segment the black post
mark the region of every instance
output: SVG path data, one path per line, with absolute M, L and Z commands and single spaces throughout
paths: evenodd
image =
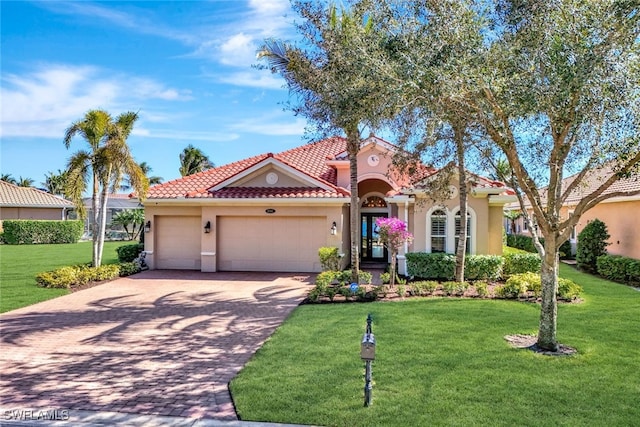
M 364 406 L 367 407 L 371 405 L 372 401 L 372 360 L 365 360 L 365 373 L 364 402 Z M 373 320 L 370 313 L 367 318 L 366 334 L 372 334 L 371 324 Z

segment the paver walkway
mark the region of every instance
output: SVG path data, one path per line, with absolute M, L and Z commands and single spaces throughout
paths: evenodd
M 236 416 L 228 389 L 228 383 L 304 297 L 313 278 L 308 275 L 280 275 L 269 273 L 208 273 L 177 271 L 147 271 L 142 273 L 0 315 L 1 332 L 0 361 L 0 407 L 6 409 L 49 408 L 235 420 Z

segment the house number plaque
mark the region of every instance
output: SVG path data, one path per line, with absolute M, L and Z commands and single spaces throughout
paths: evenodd
M 268 214 L 272 214 L 276 212 L 276 210 L 271 208 L 267 209 L 264 211 Z

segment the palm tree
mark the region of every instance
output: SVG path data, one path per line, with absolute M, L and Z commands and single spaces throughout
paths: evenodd
M 158 176 L 148 176 L 152 170 L 148 163 L 143 161 L 138 164 L 141 170 L 147 178 L 149 182 L 149 185 L 154 185 L 159 184 L 163 182 L 163 178 Z M 129 179 L 125 178 L 124 183 L 120 186 L 119 190 L 126 191 L 130 190 L 133 188 Z
M 20 177 L 15 184 L 21 187 L 30 187 L 33 185 L 34 181 L 33 179 L 29 178 L 25 178 L 21 176 Z
M 58 170 L 57 174 L 53 172 L 48 172 L 45 176 L 45 181 L 40 184 L 50 193 L 56 195 L 64 195 L 65 184 L 67 179 L 68 174 L 67 171 Z
M 180 155 L 180 163 L 181 165 L 179 171 L 182 177 L 183 176 L 191 175 L 215 167 L 215 166 L 205 154 L 199 149 L 190 144 L 184 149 Z
M 64 145 L 69 148 L 73 137 L 80 134 L 89 145 L 89 150 L 79 150 L 68 160 L 68 181 L 64 192 L 74 203 L 81 217 L 86 214 L 82 198 L 90 178 L 92 189 L 93 266 L 101 265 L 106 224 L 106 206 L 109 193 L 119 186 L 123 176 L 127 176 L 141 201 L 145 199 L 148 186 L 147 179 L 131 155 L 126 141 L 138 117 L 137 113 L 127 112 L 120 115 L 114 121 L 109 113 L 103 110 L 89 110 L 83 118 L 73 123 L 65 132 Z
M 0 175 L 0 180 L 12 184 L 17 184 L 17 182 L 15 178 L 10 174 L 4 174 Z
M 302 49 L 274 39 L 267 40 L 257 54 L 258 59 L 264 59 L 272 72 L 280 74 L 285 80 L 291 93 L 299 97 L 299 106 L 293 110 L 303 115 L 322 128 L 344 132 L 347 142 L 347 150 L 350 163 L 350 190 L 351 194 L 350 213 L 352 280 L 358 282 L 359 256 L 358 234 L 360 229 L 359 201 L 357 173 L 357 156 L 362 144 L 361 128 L 367 126 L 374 128 L 387 113 L 385 109 L 385 89 L 392 87 L 380 79 L 378 74 L 370 71 L 368 51 L 378 45 L 376 41 L 377 34 L 373 30 L 373 22 L 358 8 L 338 11 L 335 6 L 324 8 L 305 3 L 298 5 L 298 12 L 306 19 L 307 24 L 299 29 L 311 49 Z

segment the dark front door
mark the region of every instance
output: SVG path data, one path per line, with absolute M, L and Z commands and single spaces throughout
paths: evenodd
M 363 213 L 361 216 L 361 260 L 364 262 L 387 262 L 387 251 L 383 244 L 379 240 L 377 230 L 378 228 L 375 223 L 376 219 L 381 218 L 386 218 L 388 214 L 382 213 Z

